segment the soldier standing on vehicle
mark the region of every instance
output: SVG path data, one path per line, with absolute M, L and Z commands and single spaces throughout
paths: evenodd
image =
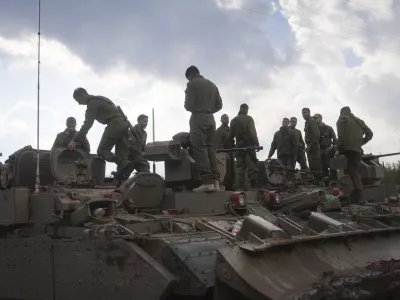
M 297 144 L 297 152 L 298 150 L 296 157 L 297 157 L 297 161 L 300 164 L 301 170 L 307 170 L 309 169 L 307 165 L 305 154 L 305 143 L 303 139 L 302 134 L 300 130 L 296 128 L 297 124 L 297 118 L 295 117 L 291 117 L 290 121 L 290 125 L 289 127 L 290 129 L 294 134 L 296 138 Z M 295 164 L 296 162 L 294 162 L 294 166 Z
M 252 117 L 248 115 L 249 108 L 247 104 L 241 104 L 238 115 L 232 119 L 228 139 L 236 138 L 236 147 L 240 148 L 251 147 L 259 147 L 259 143 L 254 121 Z M 251 188 L 257 188 L 257 177 L 258 173 L 257 162 L 257 158 L 255 150 L 249 150 L 242 152 L 237 152 L 236 155 L 237 168 L 236 179 L 238 190 L 245 190 L 246 170 Z
M 362 149 L 361 147 L 371 140 L 373 136 L 373 133 L 370 128 L 366 125 L 364 121 L 353 115 L 349 107 L 343 107 L 340 112 L 340 116 L 337 122 L 337 127 L 338 139 L 336 155 L 344 155 L 347 159 L 347 167 L 346 172 L 350 177 L 354 188 L 351 196 L 354 202 L 359 204 L 363 204 L 363 197 L 362 193 L 363 187 L 359 167 L 362 156 Z
M 277 149 L 277 157 L 285 167 L 291 168 L 295 168 L 295 163 L 297 159 L 298 148 L 296 138 L 293 131 L 289 130 L 289 118 L 284 118 L 282 122 L 282 126 L 274 135 L 270 150 L 268 157 L 268 161 L 273 155 Z
M 51 150 L 58 148 L 67 147 L 69 144 L 76 136 L 76 135 L 80 132 L 76 131 L 76 119 L 73 117 L 68 117 L 66 121 L 66 129 L 58 134 L 57 135 L 52 147 Z M 88 139 L 85 137 L 82 143 L 78 144 L 77 146 L 87 153 L 90 154 L 90 145 Z
M 231 140 L 227 140 L 229 133 L 230 128 L 229 125 L 229 119 L 228 115 L 224 114 L 221 117 L 221 125 L 216 131 L 216 145 L 217 149 L 229 149 L 235 147 L 235 143 L 233 137 Z M 225 177 L 223 181 L 223 185 L 225 186 L 226 190 L 232 190 L 235 182 L 235 162 L 233 153 L 225 153 L 226 157 L 226 173 Z M 220 155 L 225 155 L 221 153 Z
M 137 121 L 138 122 L 133 128 L 133 130 L 129 130 L 129 150 L 128 159 L 134 165 L 134 169 L 140 172 L 150 172 L 150 165 L 148 161 L 145 157 L 145 148 L 147 140 L 147 134 L 145 130 L 148 124 L 148 116 L 142 114 L 138 116 Z
M 329 175 L 330 173 L 328 167 L 329 169 L 329 163 L 327 155 L 327 152 L 326 152 L 328 148 L 337 144 L 337 140 L 336 135 L 332 127 L 322 122 L 322 115 L 320 114 L 315 114 L 313 117 L 316 121 L 318 125 L 320 132 L 320 141 L 319 139 L 321 154 L 321 170 L 324 174 Z M 331 175 L 334 175 L 335 171 L 331 170 L 333 174 Z
M 86 105 L 87 107 L 85 115 L 85 120 L 78 133 L 75 137 L 67 146 L 73 151 L 79 142 L 83 142 L 88 132 L 91 128 L 95 120 L 102 124 L 107 125 L 104 131 L 98 147 L 97 153 L 100 157 L 108 162 L 113 162 L 117 164 L 117 171 L 114 178 L 118 179 L 126 173 L 130 174 L 133 170 L 133 165 L 127 160 L 128 150 L 128 123 L 125 117 L 114 104 L 112 101 L 107 98 L 100 96 L 89 95 L 85 89 L 81 88 L 76 88 L 73 93 L 73 98 L 81 105 Z M 115 146 L 115 154 L 111 151 L 114 147 Z
M 319 173 L 321 172 L 320 146 L 319 144 L 320 134 L 316 120 L 310 116 L 310 108 L 303 108 L 302 111 L 303 118 L 305 119 L 305 138 L 306 150 L 309 166 L 311 171 Z
M 217 165 L 215 141 L 216 125 L 213 113 L 214 114 L 222 109 L 222 100 L 217 87 L 214 83 L 200 75 L 199 70 L 194 66 L 190 66 L 186 71 L 185 75 L 188 80 L 187 87 L 185 93 L 185 102 L 184 106 L 186 110 L 192 113 L 190 120 L 190 137 L 194 158 L 198 167 L 202 181 L 202 185 L 192 191 L 196 192 L 210 192 L 219 190 L 219 184 L 217 170 Z

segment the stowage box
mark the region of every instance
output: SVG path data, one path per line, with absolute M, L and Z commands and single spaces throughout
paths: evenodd
M 17 224 L 24 224 L 29 222 L 29 198 L 30 192 L 28 188 L 20 187 L 16 188 L 12 188 L 8 190 L 0 190 L 0 226 L 7 226 Z

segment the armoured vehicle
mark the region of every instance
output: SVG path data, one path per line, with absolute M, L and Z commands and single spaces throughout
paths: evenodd
M 2 170 L 2 185 L 0 207 L 0 279 L 3 284 L 0 290 L 0 299 L 183 299 L 353 299 L 355 295 L 360 299 L 391 299 L 385 294 L 397 292 L 399 252 L 395 250 L 399 243 L 400 220 L 397 214 L 391 212 L 391 206 L 353 209 L 340 206 L 333 210 L 325 211 L 328 200 L 323 193 L 317 193 L 317 205 L 303 214 L 269 212 L 261 203 L 279 205 L 275 191 L 264 190 L 241 192 L 224 191 L 198 194 L 189 191 L 198 177 L 189 149 L 185 149 L 175 140 L 148 144 L 146 154 L 149 160 L 165 161 L 165 179 L 154 173 L 138 173 L 116 188 L 105 178 L 104 161 L 94 156 L 90 157 L 80 150 L 57 149 L 50 151 L 40 150 L 41 190 L 34 192 L 36 151 L 29 147 L 16 152 L 7 162 L 7 170 Z

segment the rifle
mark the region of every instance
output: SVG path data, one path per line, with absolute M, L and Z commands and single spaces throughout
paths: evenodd
M 284 167 L 278 166 L 267 165 L 267 167 L 268 169 L 273 171 L 274 170 L 281 170 L 289 172 L 298 173 L 305 173 L 314 174 L 318 174 L 321 172 L 317 172 L 309 170 L 302 170 L 291 168 Z
M 258 147 L 254 146 L 249 146 L 247 147 L 239 148 L 221 149 L 216 150 L 216 153 L 224 153 L 241 152 L 254 151 L 258 152 L 262 150 L 263 150 L 263 148 L 262 146 Z
M 129 129 L 131 133 L 136 140 L 141 146 L 143 148 L 146 146 L 142 144 L 139 138 L 136 133 L 134 128 L 130 122 L 127 117 L 122 110 L 120 106 L 116 106 L 117 109 L 125 119 L 125 120 L 128 124 Z

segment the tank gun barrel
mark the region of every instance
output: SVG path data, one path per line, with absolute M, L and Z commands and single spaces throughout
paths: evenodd
M 362 158 L 362 160 L 370 160 L 378 158 L 387 157 L 391 156 L 400 155 L 400 152 L 393 152 L 395 153 L 390 153 L 377 155 L 367 154 L 369 155 L 364 155 Z
M 251 146 L 249 147 L 239 148 L 221 149 L 216 150 L 217 153 L 226 153 L 239 152 L 243 152 L 255 150 L 257 152 L 263 150 L 263 148 L 262 146 L 258 147 Z

